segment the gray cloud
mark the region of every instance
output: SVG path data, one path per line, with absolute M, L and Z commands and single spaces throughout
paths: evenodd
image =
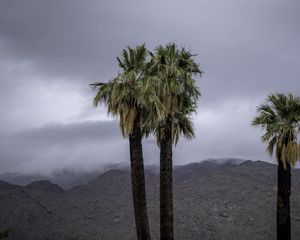
M 49 125 L 41 128 L 28 130 L 16 133 L 1 136 L 0 145 L 1 172 L 10 171 L 21 171 L 30 172 L 39 171 L 47 173 L 62 168 L 84 168 L 89 169 L 110 163 L 123 162 L 128 158 L 126 141 L 122 137 L 119 131 L 118 124 L 114 121 L 104 122 L 98 121 L 96 122 L 89 122 L 61 125 Z
M 95 122 L 88 122 L 59 125 L 48 125 L 41 128 L 33 129 L 5 135 L 1 135 L 0 145 L 1 173 L 8 172 L 40 173 L 47 174 L 54 172 L 60 169 L 73 169 L 78 171 L 80 169 L 87 171 L 107 165 L 115 163 L 125 162 L 129 163 L 129 144 L 128 139 L 122 138 L 117 121 L 97 121 Z M 257 142 L 259 131 L 247 128 L 248 122 L 243 121 L 245 117 L 243 114 L 248 113 L 243 110 L 236 110 L 240 116 L 235 116 L 231 113 L 225 114 L 226 126 L 221 123 L 224 119 L 212 119 L 209 112 L 206 116 L 199 116 L 195 118 L 196 126 L 196 138 L 193 140 L 181 140 L 174 149 L 174 164 L 182 164 L 194 161 L 198 161 L 212 157 L 239 157 L 253 159 L 260 159 L 264 152 L 264 146 L 257 146 Z M 146 164 L 158 164 L 159 154 L 159 149 L 154 138 L 150 137 L 151 138 L 143 140 L 144 159 Z M 241 134 L 233 134 L 232 129 L 247 129 Z M 225 138 L 230 144 L 224 143 Z M 262 160 L 269 160 L 267 157 Z M 219 111 L 224 111 L 224 109 L 219 109 Z M 221 112 L 220 116 L 224 116 Z M 240 122 L 238 126 L 236 122 Z
M 158 44 L 173 41 L 191 48 L 195 52 L 199 54 L 198 59 L 206 73 L 203 82 L 203 90 L 222 87 L 227 90 L 235 90 L 240 93 L 254 92 L 259 89 L 256 83 L 260 83 L 260 89 L 293 91 L 288 85 L 293 84 L 299 89 L 299 83 L 295 76 L 299 75 L 298 63 L 300 34 L 298 28 L 300 6 L 298 2 L 291 0 L 286 2 L 269 0 L 263 1 L 196 1 L 183 2 L 179 1 L 151 2 L 131 1 L 127 2 L 111 1 L 96 1 L 92 0 L 84 2 L 76 0 L 71 3 L 67 1 L 44 1 L 32 0 L 24 2 L 7 0 L 1 2 L 0 23 L 0 33 L 10 51 L 10 56 L 19 59 L 32 60 L 42 71 L 52 75 L 58 75 L 65 74 L 81 81 L 85 78 L 87 82 L 102 79 L 109 79 L 117 70 L 115 57 L 119 55 L 122 48 L 145 42 L 151 49 Z M 220 94 L 220 90 L 211 91 Z M 269 87 L 273 85 L 278 87 Z
M 298 25 L 300 21 L 300 2 L 295 0 L 282 1 L 278 0 L 239 0 L 219 1 L 215 0 L 163 1 L 95 1 L 29 0 L 25 1 L 9 0 L 1 0 L 0 5 L 0 102 L 1 166 L 8 170 L 42 170 L 74 165 L 90 167 L 99 162 L 97 156 L 101 155 L 101 161 L 116 161 L 128 155 L 128 147 L 117 132 L 118 128 L 115 123 L 104 123 L 105 131 L 93 121 L 97 119 L 108 120 L 103 106 L 97 110 L 92 109 L 93 93 L 87 84 L 99 80 L 108 80 L 118 72 L 116 58 L 126 46 L 134 46 L 145 42 L 150 50 L 159 44 L 175 42 L 192 50 L 205 73 L 198 82 L 202 93 L 195 122 L 197 133 L 196 140 L 188 142 L 182 141 L 175 150 L 175 162 L 194 161 L 204 158 L 230 156 L 268 160 L 264 147 L 259 141 L 260 131 L 251 128 L 250 122 L 255 113 L 255 106 L 264 100 L 265 96 L 271 92 L 289 92 L 300 94 L 300 83 L 299 79 L 300 33 Z M 149 162 L 158 160 L 157 148 L 152 140 L 146 140 L 144 144 L 145 158 Z M 121 144 L 120 150 L 115 149 L 117 144 Z

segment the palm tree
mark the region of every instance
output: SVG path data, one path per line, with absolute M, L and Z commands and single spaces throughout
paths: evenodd
M 294 166 L 300 158 L 300 148 L 298 139 L 300 120 L 300 98 L 295 97 L 291 94 L 286 95 L 277 93 L 269 95 L 266 102 L 258 107 L 258 116 L 256 116 L 252 122 L 253 126 L 261 126 L 265 131 L 264 135 L 262 135 L 262 141 L 268 143 L 267 151 L 271 157 L 275 149 L 277 161 L 278 161 L 278 178 L 277 201 L 277 240 L 291 240 L 290 209 L 291 177 L 291 166 Z
M 139 240 L 150 240 L 150 235 L 147 208 L 145 185 L 144 168 L 142 146 L 143 126 L 149 114 L 157 119 L 161 119 L 163 110 L 162 106 L 149 85 L 147 90 L 143 90 L 145 80 L 149 66 L 149 60 L 148 62 L 149 53 L 144 45 L 131 49 L 123 50 L 122 59 L 118 58 L 119 66 L 124 70 L 108 83 L 97 83 L 91 84 L 97 89 L 97 93 L 94 99 L 94 105 L 97 106 L 101 101 L 107 105 L 108 113 L 116 117 L 120 117 L 120 127 L 124 137 L 129 137 L 131 170 L 132 191 L 134 211 L 137 236 Z
M 183 48 L 179 50 L 175 44 L 167 44 L 169 45 L 156 47 L 153 57 L 153 64 L 151 69 L 151 73 L 155 77 L 151 78 L 152 83 L 156 81 L 156 93 L 164 107 L 164 120 L 154 123 L 158 143 L 160 147 L 160 229 L 161 239 L 166 240 L 174 239 L 173 201 L 173 181 L 172 145 L 177 143 L 178 139 L 182 135 L 190 138 L 194 136 L 193 127 L 190 118 L 192 113 L 196 111 L 198 97 L 201 96 L 193 78 L 194 75 L 201 74 L 199 67 L 195 62 L 191 53 Z

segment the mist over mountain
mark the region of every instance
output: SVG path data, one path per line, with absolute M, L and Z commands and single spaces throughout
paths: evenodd
M 9 172 L 0 174 L 0 180 L 1 180 L 17 185 L 25 186 L 35 181 L 48 180 L 60 186 L 65 189 L 69 189 L 77 185 L 84 184 L 95 178 L 101 174 L 112 169 L 125 170 L 130 170 L 130 167 L 129 163 L 121 162 L 120 163 L 110 164 L 105 165 L 101 167 L 91 170 L 76 169 L 66 168 L 61 170 L 57 170 L 52 172 L 48 174 L 43 174 L 39 173 L 31 174 L 19 172 Z M 238 164 L 246 160 L 243 159 L 235 158 L 221 158 L 217 159 L 211 158 L 200 161 L 200 162 L 210 164 L 217 166 L 216 162 L 221 164 L 226 163 Z M 145 168 L 150 171 L 157 173 L 159 172 L 159 166 L 154 164 L 150 165 L 146 165 Z M 198 165 L 198 163 L 192 163 L 184 166 L 191 166 L 194 164 Z M 174 167 L 174 169 L 182 167 L 179 165 Z
M 233 240 L 237 239 L 256 240 L 272 240 L 276 238 L 276 165 L 260 161 L 247 161 L 235 159 L 215 160 L 211 160 L 186 165 L 176 166 L 174 170 L 175 239 L 220 239 Z M 65 190 L 58 185 L 46 180 L 33 182 L 25 186 L 18 186 L 0 180 L 0 231 L 11 229 L 9 240 L 48 240 L 59 239 L 63 240 L 104 239 L 135 239 L 135 228 L 131 193 L 130 172 L 128 168 L 123 167 L 105 171 L 84 184 Z M 146 172 L 147 193 L 149 217 L 152 239 L 159 239 L 159 177 L 156 166 L 148 166 Z M 292 175 L 291 214 L 293 239 L 297 239 L 300 233 L 300 170 L 294 169 Z
M 84 184 L 97 177 L 102 173 L 107 171 L 111 169 L 125 169 L 129 170 L 129 164 L 123 163 L 119 163 L 117 164 L 113 164 L 107 165 L 91 170 L 87 170 L 71 168 L 67 168 L 59 170 L 54 171 L 47 174 L 37 173 L 8 172 L 0 174 L 0 179 L 9 183 L 18 185 L 25 186 L 31 183 L 31 182 L 43 180 L 48 180 L 59 185 L 65 189 L 69 189 L 77 185 Z

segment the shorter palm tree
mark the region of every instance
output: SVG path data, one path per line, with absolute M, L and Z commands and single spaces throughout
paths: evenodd
M 143 44 L 133 49 L 129 48 L 123 51 L 122 59 L 117 58 L 119 65 L 124 71 L 107 83 L 98 83 L 92 84 L 97 91 L 94 101 L 95 107 L 101 102 L 106 104 L 108 112 L 112 115 L 120 118 L 120 126 L 123 136 L 129 138 L 130 150 L 131 171 L 132 191 L 137 236 L 139 240 L 150 240 L 150 235 L 147 210 L 147 206 L 145 185 L 144 168 L 142 146 L 143 129 L 149 115 L 153 116 L 156 120 L 162 118 L 163 108 L 149 84 L 145 84 L 146 80 L 149 61 L 147 59 L 149 53 Z M 147 85 L 147 90 L 142 89 Z
M 277 240 L 291 240 L 290 208 L 291 178 L 291 166 L 294 166 L 300 159 L 300 148 L 298 136 L 299 136 L 300 120 L 300 98 L 295 97 L 291 94 L 286 95 L 277 93 L 278 94 L 272 94 L 268 97 L 266 102 L 258 107 L 258 116 L 252 121 L 252 125 L 262 127 L 265 131 L 264 135 L 262 135 L 262 141 L 268 144 L 267 150 L 271 157 L 275 148 L 276 156 L 278 163 L 278 178 L 277 201 Z

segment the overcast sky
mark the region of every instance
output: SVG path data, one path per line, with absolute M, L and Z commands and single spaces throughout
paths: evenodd
M 108 117 L 104 106 L 94 110 L 92 103 L 94 93 L 88 84 L 97 81 L 107 81 L 119 72 L 116 57 L 120 55 L 123 48 L 145 43 L 149 50 L 153 50 L 157 45 L 173 42 L 188 49 L 197 54 L 196 60 L 204 72 L 203 78 L 197 79 L 202 95 L 199 104 L 198 113 L 195 117 L 196 139 L 189 141 L 181 140 L 174 152 L 174 164 L 182 164 L 212 157 L 236 157 L 257 160 L 272 161 L 265 152 L 265 147 L 260 141 L 261 131 L 251 127 L 250 123 L 255 113 L 257 105 L 263 102 L 267 94 L 274 92 L 289 92 L 300 95 L 300 4 L 299 0 L 171 0 L 160 1 L 70 0 L 0 0 L 0 173 L 21 171 L 28 173 L 39 172 L 46 173 L 64 168 L 91 169 L 108 163 L 129 162 L 128 140 L 122 138 L 117 121 Z M 158 163 L 159 151 L 152 138 L 144 141 L 144 154 L 146 163 Z

